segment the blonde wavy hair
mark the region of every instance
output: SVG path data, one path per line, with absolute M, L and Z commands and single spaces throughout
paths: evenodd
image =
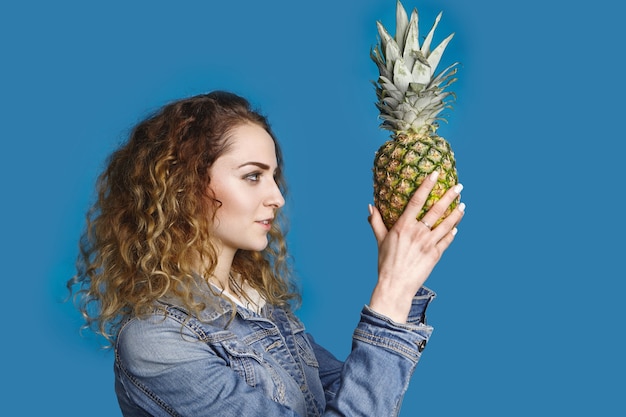
M 172 102 L 136 126 L 125 143 L 109 157 L 107 165 L 96 184 L 97 198 L 86 217 L 86 227 L 80 241 L 76 275 L 66 284 L 85 320 L 85 326 L 113 342 L 120 323 L 127 316 L 138 316 L 154 311 L 156 299 L 171 295 L 182 301 L 184 307 L 196 314 L 207 306 L 198 299 L 198 276 L 211 276 L 217 260 L 217 245 L 210 233 L 212 223 L 220 204 L 209 192 L 209 168 L 228 148 L 228 133 L 243 123 L 253 123 L 264 128 L 274 140 L 278 162 L 277 182 L 284 194 L 285 183 L 282 173 L 283 162 L 279 146 L 266 118 L 252 108 L 247 100 L 229 92 L 218 91 Z M 290 278 L 284 234 L 279 220 L 271 228 L 268 247 L 261 252 L 239 250 L 233 262 L 232 270 L 262 295 L 268 303 L 284 306 L 301 299 Z M 199 264 L 207 266 L 205 271 L 194 270 Z

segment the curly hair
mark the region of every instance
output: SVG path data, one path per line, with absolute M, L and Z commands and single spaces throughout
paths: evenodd
M 96 182 L 97 199 L 86 215 L 86 228 L 80 240 L 76 274 L 66 284 L 85 320 L 84 327 L 92 329 L 112 343 L 123 318 L 130 315 L 141 315 L 153 311 L 156 300 L 166 295 L 176 297 L 193 313 L 199 313 L 207 305 L 197 299 L 198 275 L 210 276 L 216 264 L 218 251 L 215 240 L 210 233 L 212 223 L 221 204 L 208 192 L 209 168 L 228 148 L 229 132 L 241 124 L 252 123 L 263 127 L 274 140 L 279 169 L 276 179 L 281 191 L 285 193 L 285 182 L 282 173 L 283 163 L 279 145 L 266 118 L 251 108 L 248 100 L 228 92 L 217 91 L 171 102 L 137 125 L 126 142 L 109 157 L 106 168 Z M 300 297 L 290 280 L 285 240 L 281 225 L 284 221 L 273 223 L 269 236 L 269 244 L 262 252 L 238 250 L 231 268 L 265 297 L 268 303 L 285 306 Z M 208 269 L 197 272 L 198 261 Z

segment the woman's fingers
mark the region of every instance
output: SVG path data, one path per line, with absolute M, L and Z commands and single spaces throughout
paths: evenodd
M 440 218 L 444 215 L 451 203 L 458 198 L 463 188 L 462 184 L 457 184 L 446 192 L 433 206 L 424 216 L 421 220 L 426 226 L 430 228 L 438 222 Z
M 463 217 L 465 210 L 465 203 L 460 203 L 432 232 L 433 238 L 436 243 L 436 245 L 441 252 L 445 251 L 452 241 L 457 231 L 456 227 Z
M 374 233 L 378 246 L 382 243 L 385 238 L 387 234 L 387 229 L 377 208 L 370 204 L 368 208 L 370 215 L 368 218 L 371 227 Z
M 435 171 L 427 177 L 416 191 L 409 201 L 403 213 L 400 217 L 399 222 L 408 221 L 414 221 L 420 212 L 426 201 L 431 191 L 436 184 L 439 172 Z
M 439 173 L 435 171 L 427 177 L 416 191 L 409 201 L 403 213 L 397 223 L 409 226 L 416 223 L 416 219 L 428 198 L 430 193 L 436 184 Z M 429 210 L 418 223 L 422 227 L 426 230 L 431 230 L 445 214 L 452 202 L 459 198 L 460 193 L 463 188 L 462 184 L 457 184 L 446 192 Z M 453 226 L 461 220 L 459 218 L 451 225 Z M 452 230 L 452 227 L 443 232 L 444 234 Z M 447 222 L 449 227 L 451 222 Z
M 431 191 L 437 182 L 438 172 L 436 171 L 429 175 L 415 192 L 394 228 L 410 235 L 416 232 L 415 237 L 422 236 L 422 243 L 425 247 L 436 248 L 441 254 L 450 245 L 456 233 L 456 226 L 463 217 L 465 206 L 462 202 L 433 230 L 433 225 L 437 224 L 449 208 L 453 201 L 458 200 L 463 186 L 459 183 L 447 191 L 419 221 L 415 220 L 428 198 Z M 370 204 L 369 209 L 370 214 L 368 218 L 379 247 L 383 244 L 388 235 L 388 231 L 377 208 Z

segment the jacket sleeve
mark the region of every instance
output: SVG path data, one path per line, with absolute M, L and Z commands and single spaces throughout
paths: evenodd
M 365 306 L 361 313 L 361 318 L 353 334 L 352 350 L 343 364 L 318 345 L 313 344 L 320 363 L 320 377 L 325 388 L 327 403 L 326 416 L 364 415 L 381 416 L 396 416 L 413 373 L 433 329 L 426 324 L 426 310 L 435 293 L 424 287 L 414 297 L 408 323 L 404 324 L 397 323 Z

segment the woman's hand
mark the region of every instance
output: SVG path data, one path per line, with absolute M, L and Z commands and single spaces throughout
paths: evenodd
M 434 171 L 415 192 L 402 215 L 391 229 L 387 230 L 377 209 L 371 206 L 369 220 L 378 244 L 378 282 L 372 294 L 369 307 L 373 310 L 399 323 L 406 323 L 411 306 L 412 298 L 427 279 L 433 269 L 453 240 L 457 230 L 456 226 L 463 217 L 465 206 L 462 202 L 438 225 L 431 230 L 430 225 L 434 225 L 443 215 L 452 202 L 458 197 L 462 188 L 460 184 L 453 187 L 426 213 L 421 221 L 415 219 L 424 205 L 430 192 L 436 183 L 438 173 Z

